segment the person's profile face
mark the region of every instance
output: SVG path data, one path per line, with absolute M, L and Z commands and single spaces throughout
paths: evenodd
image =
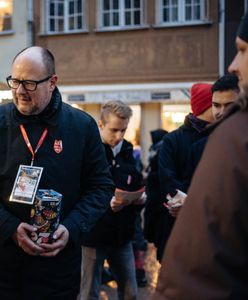
M 217 120 L 221 118 L 226 111 L 229 106 L 237 99 L 238 95 L 238 94 L 236 91 L 232 90 L 227 90 L 225 91 L 217 91 L 213 92 L 212 101 L 212 111 L 214 119 Z
M 104 123 L 100 120 L 99 122 L 99 126 L 101 137 L 104 143 L 108 144 L 111 148 L 112 147 L 116 146 L 119 142 L 123 140 L 129 121 L 129 119 L 123 119 L 119 118 L 113 114 L 110 113 Z
M 231 73 L 235 73 L 237 76 L 239 80 L 239 86 L 241 90 L 243 89 L 244 85 L 248 84 L 248 43 L 238 37 L 237 36 L 236 41 L 237 53 L 229 67 L 228 70 Z
M 54 89 L 57 78 L 55 74 L 49 79 L 37 85 L 36 89 L 32 91 L 26 90 L 23 84 L 19 84 L 18 88 L 14 89 L 12 88 L 13 101 L 15 105 L 20 112 L 25 115 L 36 115 L 43 111 L 50 101 L 52 92 Z M 43 66 L 40 61 L 36 61 L 26 56 L 20 56 L 13 62 L 12 68 L 11 77 L 15 79 L 22 80 L 31 80 L 38 81 L 43 79 L 54 74 L 47 74 Z

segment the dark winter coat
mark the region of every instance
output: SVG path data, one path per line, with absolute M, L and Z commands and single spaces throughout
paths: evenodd
M 169 192 L 173 196 L 178 188 L 183 191 L 183 177 L 187 164 L 190 151 L 191 145 L 202 137 L 201 133 L 202 131 L 198 130 L 190 121 L 188 116 L 187 116 L 182 126 L 172 132 L 169 133 L 164 136 L 163 141 L 159 155 L 159 171 L 160 189 L 162 194 L 162 198 L 161 202 L 166 202 L 166 196 Z M 164 213 L 162 222 L 159 242 L 157 246 L 158 248 L 158 258 L 161 259 L 165 245 L 170 233 L 175 220 L 175 218 L 170 215 L 167 209 L 163 207 L 163 203 L 161 203 L 160 206 Z M 207 122 L 198 119 L 198 122 L 202 122 L 202 128 L 207 125 Z
M 197 166 L 200 160 L 204 150 L 205 146 L 209 137 L 205 136 L 198 141 L 196 143 L 192 144 L 188 161 L 185 172 L 183 178 L 183 189 L 181 189 L 187 193 L 187 191 L 189 187 L 193 176 Z
M 133 239 L 135 222 L 137 214 L 140 210 L 140 205 L 128 205 L 118 212 L 113 212 L 110 208 L 107 212 L 98 222 L 97 224 L 90 233 L 84 236 L 83 241 L 84 246 L 92 247 L 107 246 L 116 247 L 121 246 Z M 110 146 L 104 144 L 106 156 L 110 166 L 110 170 L 116 187 L 128 191 L 136 191 L 142 187 L 142 174 L 137 169 L 135 160 L 133 156 L 133 145 L 125 140 L 124 139 L 120 152 L 114 157 Z M 127 179 L 131 175 L 131 182 Z
M 50 104 L 49 108 L 38 117 L 34 116 L 23 116 L 16 110 L 13 104 L 9 104 L 0 107 L 0 208 L 0 244 L 4 243 L 16 229 L 20 222 L 29 222 L 30 216 L 30 206 L 8 201 L 17 171 L 20 164 L 30 165 L 31 159 L 31 154 L 25 143 L 18 125 L 23 123 L 34 149 L 45 127 L 48 127 L 48 135 L 35 157 L 34 166 L 44 167 L 39 187 L 45 189 L 53 189 L 63 195 L 61 221 L 69 231 L 72 239 L 77 242 L 83 233 L 89 231 L 108 206 L 112 192 L 112 183 L 109 176 L 109 170 L 100 141 L 98 129 L 93 119 L 88 115 L 62 102 L 58 90 L 55 90 L 53 99 Z M 62 140 L 63 150 L 58 155 L 54 150 L 54 140 Z
M 157 289 L 153 299 L 158 300 L 166 299 L 171 300 L 201 300 L 231 300 L 235 299 L 242 300 L 248 299 L 248 186 L 248 112 L 247 108 L 235 113 L 218 126 L 209 138 L 201 160 L 194 175 L 188 194 L 187 200 L 178 217 L 166 249 Z M 246 107 L 248 103 L 248 97 L 246 97 Z
M 160 237 L 161 220 L 163 219 L 164 213 L 162 207 L 161 208 L 162 202 L 159 182 L 158 165 L 158 161 L 159 151 L 162 144 L 162 138 L 168 132 L 162 129 L 158 129 L 150 132 L 153 144 L 151 146 L 149 150 L 149 161 L 147 169 L 146 192 L 147 196 L 147 200 L 145 205 L 144 218 L 144 233 L 145 237 L 150 243 L 154 243 L 156 245 L 159 243 Z
M 40 114 L 36 116 L 25 116 L 19 113 L 12 103 L 0 106 L 0 269 L 2 273 L 6 269 L 6 276 L 13 276 L 13 280 L 29 279 L 30 293 L 32 293 L 31 286 L 37 293 L 43 289 L 49 296 L 49 288 L 53 289 L 53 294 L 59 293 L 59 286 L 53 287 L 52 281 L 46 286 L 42 284 L 43 280 L 48 274 L 59 284 L 74 284 L 72 273 L 77 277 L 80 273 L 80 237 L 90 230 L 107 209 L 113 193 L 113 186 L 97 126 L 92 117 L 62 102 L 60 94 L 57 88 L 53 92 L 52 98 L 47 108 Z M 19 127 L 20 123 L 24 125 L 33 148 L 35 148 L 44 128 L 48 128 L 48 134 L 34 159 L 34 166 L 44 167 L 39 185 L 40 189 L 53 189 L 63 195 L 62 201 L 61 222 L 69 231 L 70 240 L 66 247 L 56 256 L 52 258 L 33 257 L 28 255 L 13 242 L 12 236 L 21 222 L 30 222 L 30 205 L 19 203 L 9 202 L 9 198 L 17 173 L 20 164 L 31 165 L 31 154 L 24 140 Z M 62 150 L 59 154 L 54 151 L 55 140 L 62 140 Z M 39 276 L 43 277 L 38 288 L 31 279 L 31 275 L 39 282 Z M 77 289 L 77 285 L 71 287 Z M 40 299 L 38 293 L 36 298 Z

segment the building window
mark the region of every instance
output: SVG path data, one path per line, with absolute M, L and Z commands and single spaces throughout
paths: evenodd
M 166 25 L 178 23 L 190 23 L 201 22 L 206 20 L 206 0 L 158 0 L 158 23 Z
M 100 28 L 110 28 L 131 27 L 137 27 L 143 24 L 143 0 L 100 0 L 99 4 L 100 10 Z
M 45 16 L 46 20 L 46 33 L 66 33 L 77 32 L 82 31 L 85 27 L 84 3 L 84 0 L 46 0 L 46 5 L 45 9 L 46 11 Z
M 13 6 L 13 1 L 11 0 L 0 0 L 0 33 L 12 30 L 12 24 Z

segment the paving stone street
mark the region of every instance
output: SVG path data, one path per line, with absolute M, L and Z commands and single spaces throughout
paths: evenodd
M 145 267 L 148 279 L 148 286 L 144 288 L 139 288 L 138 295 L 138 300 L 150 300 L 156 286 L 158 277 L 158 273 L 160 266 L 156 259 L 156 254 L 154 246 L 150 244 L 149 243 L 145 262 Z M 113 281 L 107 285 L 103 285 L 101 290 L 100 299 L 103 300 L 117 300 L 116 283 Z

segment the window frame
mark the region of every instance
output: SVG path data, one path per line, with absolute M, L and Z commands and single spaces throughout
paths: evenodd
M 43 9 L 44 13 L 44 30 L 45 34 L 51 35 L 62 34 L 70 34 L 84 32 L 86 31 L 86 7 L 85 0 L 80 0 L 82 9 L 80 13 L 78 10 L 72 14 L 69 13 L 69 1 L 71 0 L 45 0 Z M 82 24 L 81 28 L 71 29 L 69 28 L 70 24 L 70 17 L 74 17 L 74 24 L 75 22 L 75 18 L 76 18 L 81 15 L 81 24 Z M 56 20 L 60 20 L 59 19 L 63 20 L 63 30 L 59 30 L 58 25 L 59 24 L 55 21 L 55 25 L 55 29 L 53 32 L 50 27 L 50 23 L 51 17 L 52 17 Z M 51 16 L 50 11 L 50 3 L 51 1 L 55 1 L 55 6 L 56 6 L 54 15 L 55 16 Z M 57 5 L 61 2 L 62 5 L 63 3 L 63 15 L 60 16 L 56 10 L 59 9 Z
M 195 25 L 199 24 L 208 23 L 209 21 L 207 13 L 208 13 L 208 0 L 199 0 L 200 2 L 200 19 L 186 20 L 186 0 L 178 0 L 177 10 L 178 12 L 178 17 L 176 21 L 164 21 L 163 18 L 163 0 L 157 0 L 157 8 L 156 15 L 157 25 L 164 26 L 164 27 L 171 26 Z M 170 6 L 171 8 L 171 4 L 170 2 Z
M 8 1 L 12 6 L 12 11 L 10 15 L 8 17 L 4 16 L 2 18 L 3 23 L 2 26 L 4 25 L 4 20 L 6 19 L 7 21 L 7 18 L 10 25 L 10 28 L 8 28 L 4 30 L 4 26 L 2 30 L 0 30 L 0 35 L 5 35 L 11 33 L 13 33 L 13 23 L 14 7 L 14 1 L 12 0 L 5 0 Z
M 136 29 L 143 28 L 145 24 L 144 23 L 144 9 L 145 3 L 144 5 L 145 0 L 140 0 L 140 8 L 136 9 L 133 7 L 129 8 L 125 8 L 125 0 L 118 0 L 119 6 L 119 8 L 114 10 L 118 11 L 119 20 L 119 24 L 118 25 L 104 26 L 103 21 L 104 23 L 104 16 L 103 1 L 105 0 L 98 0 L 98 14 L 97 25 L 98 29 L 106 31 L 110 30 L 131 29 Z M 125 22 L 125 12 L 130 11 L 132 15 L 135 10 L 140 10 L 140 24 L 130 24 L 126 25 Z M 132 18 L 134 22 L 134 15 Z M 129 0 L 132 2 L 135 0 Z M 114 11 L 112 10 L 110 9 L 110 11 Z

